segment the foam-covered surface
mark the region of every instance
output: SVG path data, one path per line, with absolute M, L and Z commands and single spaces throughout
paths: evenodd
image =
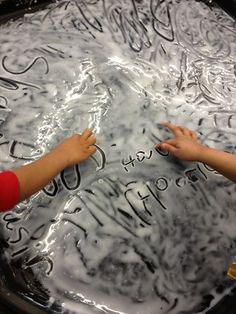
M 1 217 L 1 225 L 7 245 L 5 255 L 15 277 L 29 292 L 21 296 L 34 303 L 42 304 L 48 312 L 53 303 L 54 312 L 70 311 L 74 313 L 172 314 L 199 313 L 214 305 L 234 285 L 226 276 L 227 269 L 236 252 L 236 202 L 235 185 L 202 164 L 182 162 L 154 149 L 154 144 L 171 136 L 162 126 L 160 122 L 169 120 L 177 124 L 182 124 L 196 131 L 204 144 L 234 153 L 236 128 L 236 39 L 235 22 L 219 9 L 194 1 L 143 1 L 79 0 L 58 2 L 41 11 L 1 25 L 0 67 L 0 170 L 19 166 L 42 155 L 66 136 L 82 131 L 86 126 L 92 127 L 98 138 L 98 151 L 91 160 L 63 172 L 44 190 Z

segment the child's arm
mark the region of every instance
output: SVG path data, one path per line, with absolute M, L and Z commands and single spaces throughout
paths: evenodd
M 38 160 L 29 164 L 19 168 L 13 171 L 17 177 L 19 182 L 20 188 L 20 197 L 19 202 L 29 197 L 40 190 L 45 186 L 58 174 L 65 168 L 81 162 L 82 161 L 87 159 L 91 155 L 96 152 L 96 147 L 93 145 L 96 143 L 96 139 L 91 130 L 86 128 L 82 135 L 74 135 L 64 141 L 52 151 L 44 156 Z
M 173 125 L 169 123 L 166 123 L 165 126 L 170 129 L 174 136 L 174 138 L 161 143 L 155 147 L 168 151 L 176 157 L 183 160 L 191 161 L 195 161 L 202 162 L 208 165 L 232 181 L 236 182 L 236 156 L 232 154 L 206 147 L 202 145 L 197 142 L 197 136 L 195 133 L 184 127 L 178 126 Z

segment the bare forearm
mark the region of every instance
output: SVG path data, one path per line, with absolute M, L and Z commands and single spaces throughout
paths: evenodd
M 36 161 L 24 166 L 14 170 L 13 172 L 15 173 L 19 181 L 20 187 L 20 201 L 26 199 L 43 188 L 45 186 L 60 172 L 67 166 L 65 158 L 61 152 L 57 150 L 53 150 L 53 151 Z
M 214 149 L 208 148 L 204 148 L 201 154 L 200 160 L 199 161 L 204 163 L 208 165 L 229 179 L 235 182 L 236 182 L 236 155 L 235 155 L 221 151 Z

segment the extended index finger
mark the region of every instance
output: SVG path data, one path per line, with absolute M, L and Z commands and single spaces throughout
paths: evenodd
M 87 143 L 90 145 L 94 145 L 96 142 L 96 138 L 93 134 L 87 139 Z
M 174 147 L 177 147 L 177 143 L 176 139 L 171 139 L 164 141 L 154 146 L 157 148 L 162 148 L 162 146 L 166 144 L 170 145 Z
M 178 136 L 182 135 L 182 132 L 180 128 L 179 127 L 172 124 L 168 122 L 167 122 L 163 124 L 165 125 L 163 126 L 165 126 L 174 134 L 172 135 Z
M 82 136 L 84 139 L 88 139 L 92 134 L 92 130 L 89 128 L 87 128 L 83 131 Z

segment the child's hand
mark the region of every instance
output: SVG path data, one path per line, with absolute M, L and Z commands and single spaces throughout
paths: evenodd
M 56 147 L 55 151 L 61 153 L 59 154 L 65 158 L 66 163 L 66 167 L 68 167 L 81 162 L 87 159 L 93 154 L 96 152 L 96 146 L 93 145 L 96 143 L 96 139 L 92 132 L 92 130 L 87 128 L 83 131 L 82 135 L 78 134 L 76 134 L 65 140 L 58 146 Z
M 168 123 L 163 124 L 173 133 L 174 137 L 174 138 L 163 142 L 155 146 L 158 148 L 169 152 L 176 157 L 183 160 L 190 161 L 198 161 L 201 157 L 202 151 L 204 150 L 204 146 L 203 146 L 197 142 L 197 134 L 188 129 L 184 127 L 180 126 L 176 126 L 172 124 Z

